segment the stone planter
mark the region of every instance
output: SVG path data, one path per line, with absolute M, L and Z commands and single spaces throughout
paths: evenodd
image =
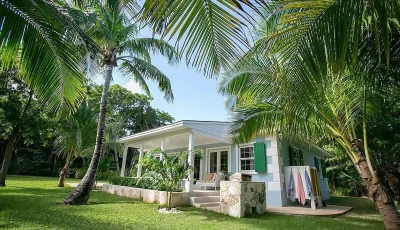
M 152 190 L 146 189 L 114 185 L 108 184 L 104 184 L 101 191 L 120 196 L 142 201 L 148 203 L 157 203 L 161 205 L 166 205 L 167 201 L 167 192 L 163 191 Z M 180 206 L 189 205 L 189 193 L 185 192 L 172 192 L 171 207 L 176 207 Z
M 240 218 L 248 216 L 255 214 L 261 214 L 265 212 L 266 208 L 266 188 L 265 183 L 261 182 L 235 181 L 221 181 L 220 187 L 221 213 L 227 214 L 231 216 Z

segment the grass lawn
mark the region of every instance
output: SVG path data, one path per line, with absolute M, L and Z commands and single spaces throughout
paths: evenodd
M 351 206 L 355 208 L 347 214 L 336 218 L 295 216 L 272 214 L 268 213 L 255 217 L 239 219 L 208 211 L 189 207 L 179 208 L 185 212 L 177 214 L 159 214 L 157 210 L 158 204 L 148 204 L 126 198 L 119 197 L 98 191 L 93 191 L 89 205 L 81 206 L 67 206 L 59 204 L 72 188 L 56 188 L 57 178 L 34 177 L 24 176 L 8 176 L 7 187 L 0 188 L 0 228 L 11 229 L 175 229 L 179 230 L 184 229 L 221 229 L 225 230 L 238 229 L 308 229 L 384 229 L 383 223 L 375 208 L 374 204 L 363 198 L 333 197 L 330 203 L 334 204 Z M 71 179 L 66 182 L 77 182 Z

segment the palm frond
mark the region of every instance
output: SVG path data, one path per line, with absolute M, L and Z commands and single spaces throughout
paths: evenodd
M 141 20 L 151 25 L 154 32 L 162 33 L 162 37 L 175 38 L 181 51 L 181 56 L 185 56 L 187 64 L 196 68 L 207 76 L 217 75 L 223 69 L 228 69 L 231 64 L 236 62 L 241 55 L 251 46 L 246 34 L 249 34 L 248 25 L 255 23 L 248 9 L 253 9 L 256 13 L 261 14 L 256 6 L 265 5 L 265 1 L 248 1 L 240 0 L 236 1 L 226 0 L 206 0 L 176 1 L 146 0 L 143 5 L 143 9 L 141 13 Z
M 126 76 L 133 76 L 135 80 L 145 91 L 148 96 L 151 96 L 145 79 L 151 80 L 158 84 L 159 90 L 164 93 L 164 98 L 168 101 L 173 101 L 174 98 L 170 81 L 166 75 L 164 74 L 157 68 L 150 63 L 138 58 L 132 57 L 129 59 L 125 59 L 122 63 L 120 68 Z
M 179 61 L 179 57 L 174 47 L 173 47 L 166 42 L 162 40 L 153 38 L 135 38 L 137 39 L 128 40 L 122 44 L 123 50 L 133 56 L 142 57 L 146 60 L 150 60 L 150 54 L 157 55 L 161 55 L 167 59 L 170 64 L 177 64 Z
M 1 26 L 0 29 L 1 53 L 1 68 L 6 69 L 16 65 L 20 71 L 20 77 L 31 87 L 33 87 L 38 98 L 41 99 L 48 109 L 59 112 L 62 108 L 66 111 L 74 111 L 82 100 L 84 92 L 84 86 L 85 79 L 80 64 L 81 59 L 84 53 L 80 48 L 83 48 L 88 38 L 82 36 L 82 31 L 67 17 L 59 11 L 55 5 L 47 1 L 39 0 L 31 0 L 27 1 L 17 0 L 5 0 L 0 3 Z

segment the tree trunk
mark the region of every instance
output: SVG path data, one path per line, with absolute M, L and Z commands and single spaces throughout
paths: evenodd
M 389 230 L 396 230 L 400 229 L 400 219 L 395 209 L 393 201 L 389 199 L 383 186 L 380 181 L 374 181 L 368 166 L 367 162 L 363 156 L 361 156 L 358 162 L 355 163 L 360 170 L 360 175 L 364 183 L 366 184 L 370 199 L 374 200 L 381 215 L 386 229 Z
M 14 151 L 15 146 L 19 135 L 19 131 L 18 128 L 14 128 L 13 131 L 10 136 L 5 150 L 5 153 L 0 172 L 0 186 L 6 186 L 5 182 L 10 164 L 11 162 L 12 155 Z
M 65 198 L 64 203 L 71 205 L 79 205 L 86 204 L 90 196 L 90 194 L 95 183 L 97 172 L 102 150 L 103 144 L 104 133 L 105 123 L 106 110 L 108 99 L 108 93 L 112 77 L 113 65 L 109 63 L 106 68 L 106 72 L 105 81 L 101 98 L 99 115 L 95 147 L 91 161 L 87 171 L 84 177 L 75 189 Z
M 6 186 L 5 182 L 10 164 L 11 162 L 12 155 L 14 151 L 16 144 L 17 143 L 20 131 L 20 125 L 22 121 L 23 117 L 25 117 L 27 111 L 32 101 L 33 95 L 33 91 L 29 91 L 29 97 L 24 109 L 19 118 L 19 119 L 14 127 L 12 132 L 10 136 L 6 147 L 1 169 L 0 172 L 0 186 Z
M 114 151 L 114 159 L 116 166 L 117 172 L 120 173 L 120 169 L 119 162 L 118 152 L 116 151 Z
M 58 184 L 57 187 L 64 187 L 64 185 L 65 179 L 68 173 L 68 171 L 71 165 L 76 158 L 77 157 L 72 158 L 72 156 L 68 156 L 70 157 L 67 157 L 66 162 L 62 170 L 60 171 Z

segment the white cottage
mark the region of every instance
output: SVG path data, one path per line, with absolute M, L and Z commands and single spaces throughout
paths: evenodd
M 197 186 L 195 182 L 205 179 L 212 173 L 226 172 L 251 174 L 253 182 L 263 182 L 267 185 L 266 200 L 267 206 L 275 206 L 280 207 L 289 205 L 290 201 L 287 197 L 288 181 L 290 171 L 294 172 L 301 171 L 303 176 L 306 169 L 309 175 L 317 173 L 322 197 L 325 201 L 330 198 L 324 162 L 322 159 L 330 154 L 316 146 L 303 145 L 279 138 L 275 135 L 256 139 L 251 142 L 239 145 L 231 142 L 228 133 L 230 129 L 231 123 L 227 122 L 183 120 L 172 124 L 142 132 L 119 139 L 125 146 L 122 165 L 121 176 L 124 176 L 128 148 L 135 148 L 139 150 L 141 159 L 145 152 L 153 148 L 158 147 L 169 153 L 198 149 L 202 151 L 202 159 L 193 155 L 189 156 L 188 163 L 195 169 L 193 174 L 185 182 L 185 190 L 190 193 Z M 138 178 L 142 174 L 140 164 L 137 171 Z

